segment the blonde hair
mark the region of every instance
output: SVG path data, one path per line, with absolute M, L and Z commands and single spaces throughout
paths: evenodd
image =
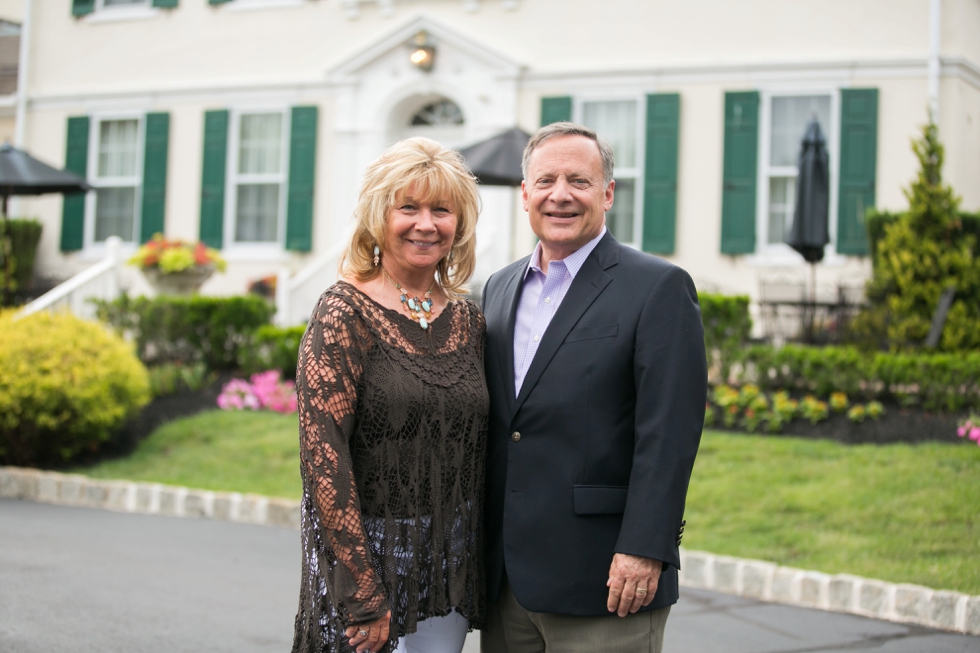
M 418 201 L 449 200 L 457 219 L 454 241 L 450 252 L 437 265 L 438 283 L 448 298 L 455 299 L 467 292 L 466 284 L 475 269 L 475 230 L 480 208 L 476 179 L 459 153 L 445 148 L 431 139 L 417 137 L 395 143 L 367 168 L 353 215 L 356 224 L 349 244 L 340 260 L 340 276 L 352 276 L 361 281 L 373 279 L 381 273 L 381 267 L 374 267 L 374 246 L 383 247 L 389 216 L 399 194 L 411 188 Z

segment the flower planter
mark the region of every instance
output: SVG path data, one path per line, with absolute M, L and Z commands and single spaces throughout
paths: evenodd
M 183 296 L 196 294 L 205 281 L 215 272 L 215 265 L 206 266 L 196 266 L 177 272 L 164 273 L 157 267 L 140 268 L 144 275 L 158 295 L 179 295 Z

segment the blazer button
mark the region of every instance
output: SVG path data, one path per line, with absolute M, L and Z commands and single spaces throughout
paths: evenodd
M 521 438 L 521 434 L 516 431 L 512 433 L 511 437 L 514 442 L 519 442 Z

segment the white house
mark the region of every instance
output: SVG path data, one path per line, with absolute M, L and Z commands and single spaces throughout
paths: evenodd
M 215 294 L 244 293 L 249 281 L 287 269 L 292 291 L 282 321 L 302 322 L 317 296 L 333 279 L 363 169 L 388 143 L 422 133 L 453 147 L 470 144 L 516 125 L 530 132 L 545 122 L 568 118 L 591 125 L 613 144 L 616 154 L 616 203 L 608 221 L 618 239 L 668 258 L 689 270 L 701 289 L 758 296 L 762 280 L 809 278 L 802 258 L 781 242 L 792 216 L 796 154 L 805 125 L 815 115 L 827 134 L 831 169 L 831 243 L 817 273 L 822 293 L 831 293 L 840 282 L 857 284 L 870 273 L 863 219 L 866 207 L 901 209 L 907 204 L 902 192 L 917 168 L 909 145 L 933 105 L 947 150 L 946 177 L 963 197 L 963 209 L 980 210 L 980 0 L 605 0 L 24 0 L 21 62 L 22 145 L 37 156 L 85 174 L 96 190 L 85 197 L 22 199 L 19 213 L 39 216 L 45 226 L 38 262 L 40 274 L 68 276 L 103 258 L 106 238 L 115 234 L 132 248 L 156 232 L 217 246 L 230 263 L 227 273 L 213 277 L 203 291 Z M 487 187 L 478 236 L 478 285 L 495 269 L 531 251 L 534 241 L 514 189 Z M 129 270 L 123 283 L 135 293 L 147 289 L 139 273 Z M 423 45 L 431 59 L 412 56 Z

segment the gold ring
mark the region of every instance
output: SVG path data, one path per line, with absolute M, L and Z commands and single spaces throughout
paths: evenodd
M 640 596 L 644 596 L 648 593 L 646 588 L 637 588 L 636 593 L 636 594 Z

